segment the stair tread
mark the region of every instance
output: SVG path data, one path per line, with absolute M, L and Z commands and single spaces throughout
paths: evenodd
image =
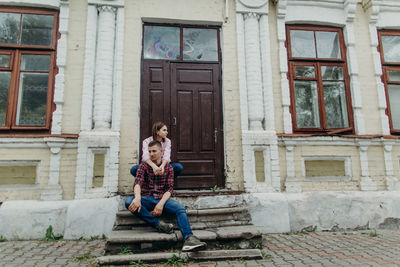
M 239 213 L 242 212 L 247 211 L 247 208 L 243 206 L 239 206 L 241 207 L 222 208 L 210 209 L 189 209 L 187 210 L 187 214 L 188 216 L 199 215 L 206 215 L 225 214 Z M 130 217 L 134 215 L 128 210 L 122 210 L 117 212 L 117 216 L 124 217 Z
M 165 261 L 169 259 L 175 255 L 184 260 L 188 260 L 189 259 L 202 261 L 213 260 L 232 260 L 241 258 L 244 259 L 262 259 L 262 255 L 260 249 L 241 249 L 237 250 L 217 250 L 207 251 L 171 253 L 172 252 L 152 253 L 129 254 L 127 255 L 115 255 L 98 257 L 96 260 L 98 264 L 104 265 L 115 264 L 123 264 L 132 262 L 138 262 L 139 260 L 143 262 L 158 262 Z
M 138 228 L 131 230 L 119 230 L 111 232 L 108 238 L 108 243 L 130 243 L 149 242 L 166 241 L 168 242 L 181 240 L 182 238 L 180 231 L 176 231 L 172 234 L 158 233 L 152 228 L 143 227 L 145 228 Z M 237 239 L 242 238 L 249 239 L 254 237 L 261 236 L 261 232 L 253 225 L 241 225 L 239 226 L 230 226 L 214 228 L 211 228 L 203 230 L 193 230 L 193 234 L 197 236 L 202 240 L 229 239 Z

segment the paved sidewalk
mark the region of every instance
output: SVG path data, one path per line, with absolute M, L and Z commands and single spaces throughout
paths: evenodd
M 221 267 L 233 266 L 237 267 L 270 266 L 394 266 L 400 266 L 400 230 L 364 230 L 360 231 L 338 232 L 320 232 L 305 234 L 297 233 L 263 235 L 263 253 L 266 259 L 254 261 L 228 261 L 186 264 L 192 267 L 200 266 Z M 0 243 L 0 267 L 19 266 L 96 266 L 92 261 L 98 256 L 102 255 L 105 242 L 104 240 L 93 240 L 46 242 L 47 241 L 6 241 Z M 146 266 L 165 266 L 162 264 Z M 137 263 L 136 266 L 144 266 Z

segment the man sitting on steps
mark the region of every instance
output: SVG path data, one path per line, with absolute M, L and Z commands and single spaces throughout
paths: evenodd
M 162 222 L 156 217 L 161 216 L 163 210 L 176 215 L 178 226 L 182 234 L 184 242 L 182 249 L 183 252 L 205 249 L 206 243 L 200 241 L 197 237 L 193 235 L 184 206 L 178 202 L 170 198 L 173 191 L 174 176 L 172 167 L 167 162 L 162 175 L 158 175 L 154 174 L 153 169 L 148 163 L 142 162 L 139 167 L 133 188 L 134 192 L 134 196 L 128 197 L 125 202 L 126 208 L 138 216 L 160 232 L 169 234 L 173 232 L 173 225 Z M 162 153 L 162 147 L 160 142 L 156 141 L 149 142 L 148 148 L 151 161 L 159 167 L 162 163 L 161 157 Z

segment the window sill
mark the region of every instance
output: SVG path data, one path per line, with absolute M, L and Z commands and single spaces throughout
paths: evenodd
M 38 184 L 4 184 L 0 185 L 0 191 L 18 190 L 36 190 L 40 189 L 40 185 Z
M 40 132 L 32 133 L 34 132 L 21 132 L 15 133 L 17 132 L 11 133 L 7 132 L 0 132 L 0 138 L 38 138 L 51 137 L 70 138 L 78 138 L 79 136 L 79 134 L 51 134 L 47 132 L 46 133 Z

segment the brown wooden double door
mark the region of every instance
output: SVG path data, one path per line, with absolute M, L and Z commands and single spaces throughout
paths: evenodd
M 224 164 L 222 121 L 222 95 L 220 83 L 221 72 L 219 63 L 206 64 L 202 63 L 187 63 L 152 60 L 142 60 L 141 97 L 141 117 L 140 136 L 141 140 L 151 135 L 151 125 L 157 121 L 164 121 L 169 127 L 169 137 L 172 142 L 172 162 L 180 162 L 184 168 L 183 174 L 175 180 L 175 189 L 209 188 L 215 186 L 224 187 L 224 173 L 223 168 Z

